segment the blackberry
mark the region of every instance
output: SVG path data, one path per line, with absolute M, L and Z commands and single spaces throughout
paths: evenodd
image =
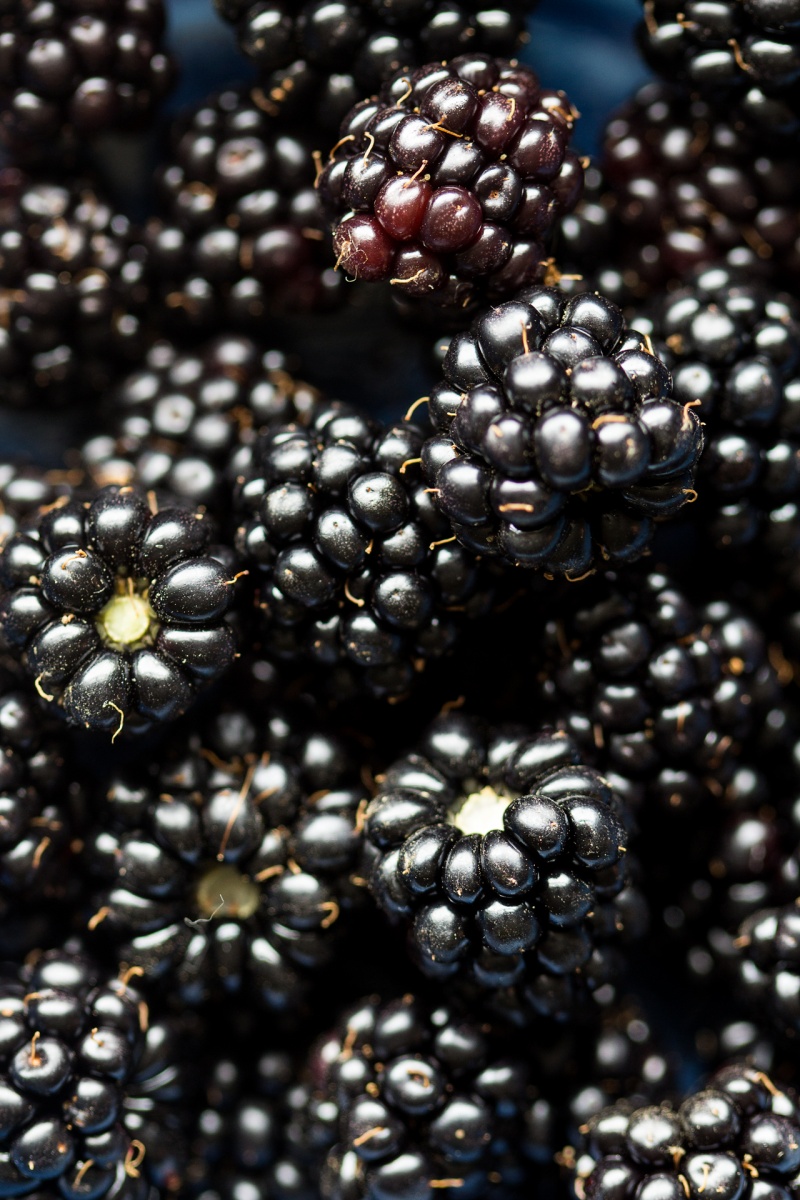
M 458 315 L 481 299 L 500 300 L 545 276 L 548 244 L 558 218 L 573 208 L 581 193 L 584 166 L 569 144 L 576 113 L 563 93 L 543 90 L 531 69 L 510 61 L 472 53 L 454 59 L 448 64 L 433 63 L 387 82 L 378 98 L 357 104 L 341 125 L 341 134 L 317 183 L 324 205 L 335 225 L 333 242 L 338 264 L 347 274 L 368 281 L 388 280 L 405 300 L 423 298 Z
M 193 1193 L 203 1200 L 215 1200 L 244 1195 L 265 1200 L 315 1200 L 319 1193 L 303 1148 L 292 1144 L 291 1123 L 294 1108 L 308 1102 L 307 1088 L 296 1083 L 297 1065 L 289 1054 L 271 1050 L 259 1056 L 252 1069 L 252 1047 L 247 1043 L 231 1047 L 232 1053 L 215 1061 L 205 1073 L 205 1104 L 196 1121 L 187 1176 Z
M 50 505 L 71 494 L 70 473 L 55 471 L 45 471 L 37 467 L 16 461 L 0 461 L 0 547 L 22 527 L 28 519 L 36 516 L 41 508 Z
M 654 1105 L 630 1111 L 618 1106 L 605 1111 L 589 1122 L 583 1149 L 575 1167 L 574 1194 L 587 1200 L 605 1200 L 609 1197 L 641 1196 L 645 1200 L 653 1197 L 703 1196 L 709 1189 L 722 1198 L 767 1194 L 791 1195 L 791 1182 L 800 1164 L 800 1113 L 794 1094 L 780 1091 L 765 1073 L 744 1064 L 733 1064 L 713 1074 L 704 1088 L 689 1095 L 677 1110 L 668 1104 Z
M 304 311 L 333 303 L 340 289 L 314 184 L 315 168 L 311 150 L 302 138 L 275 126 L 265 111 L 259 92 L 240 88 L 218 93 L 178 118 L 173 126 L 171 158 L 157 173 L 162 215 L 149 221 L 144 235 L 154 282 L 166 318 L 184 325 L 235 329 L 258 327 L 266 315 L 277 310 Z
M 181 1026 L 171 1020 L 152 1022 L 144 998 L 124 980 L 109 980 L 94 962 L 69 949 L 40 952 L 18 971 L 7 971 L 0 984 L 3 1018 L 1 1047 L 4 1119 L 1 1143 L 5 1192 L 9 1195 L 58 1195 L 76 1200 L 88 1197 L 148 1197 L 153 1186 L 175 1190 L 181 1181 L 183 1132 L 179 1101 L 187 1081 Z
M 287 370 L 285 357 L 278 351 L 262 352 L 250 338 L 223 334 L 194 351 L 182 350 L 168 341 L 159 341 L 150 350 L 145 365 L 128 376 L 108 398 L 106 431 L 90 439 L 82 448 L 82 461 L 97 484 L 138 482 L 143 487 L 161 489 L 194 505 L 211 505 L 218 514 L 225 509 L 235 475 L 249 459 L 248 445 L 262 426 L 307 418 L 319 400 L 312 387 L 293 379 Z
M 92 185 L 78 178 L 59 179 L 30 176 L 16 167 L 0 167 L 0 303 L 4 315 L 0 327 L 0 372 L 3 376 L 0 403 L 29 407 L 38 399 L 64 402 L 102 391 L 112 377 L 120 359 L 136 357 L 146 343 L 143 316 L 148 300 L 143 253 L 136 243 L 130 223 L 95 192 Z
M 54 142 L 76 148 L 82 141 L 103 131 L 135 128 L 147 120 L 172 83 L 175 66 L 163 43 L 165 16 L 162 0 L 44 0 L 35 4 L 25 0 L 2 0 L 0 7 L 0 137 L 17 156 L 44 158 L 52 153 Z
M 644 22 L 639 26 L 640 43 L 648 62 L 668 79 L 679 80 L 696 93 L 730 110 L 736 119 L 777 137 L 800 132 L 800 12 L 795 0 L 689 0 L 644 0 Z
M 306 994 L 313 973 L 329 962 L 347 922 L 344 914 L 359 900 L 359 886 L 351 881 L 359 853 L 366 795 L 341 744 L 326 734 L 294 724 L 291 714 L 261 714 L 255 732 L 247 715 L 236 711 L 226 714 L 206 738 L 192 737 L 168 760 L 155 764 L 150 772 L 118 774 L 96 799 L 96 823 L 86 845 L 86 866 L 96 881 L 95 911 L 87 923 L 117 960 L 141 967 L 149 979 L 192 1005 L 221 993 L 246 992 L 273 1009 L 290 1012 Z M 236 746 L 236 758 L 222 759 Z
M 800 183 L 800 170 L 795 153 L 785 147 L 769 148 L 756 133 L 713 110 L 705 101 L 688 98 L 683 90 L 663 83 L 649 83 L 610 120 L 604 132 L 603 165 L 613 204 L 612 224 L 616 258 L 650 287 L 683 282 L 688 272 L 722 259 L 755 275 L 779 276 L 790 286 L 800 278 L 800 220 L 795 199 Z
M 282 662 L 310 662 L 333 671 L 345 666 L 356 676 L 355 685 L 390 698 L 406 694 L 425 662 L 449 652 L 466 617 L 482 614 L 491 598 L 490 582 L 472 556 L 452 543 L 447 522 L 434 510 L 418 469 L 424 435 L 409 423 L 382 426 L 338 403 L 326 403 L 315 412 L 307 428 L 295 423 L 269 429 L 256 441 L 252 471 L 243 472 L 238 502 L 241 518 L 236 547 L 258 577 L 261 629 L 265 647 Z
M 387 1003 L 374 996 L 355 1006 L 310 1056 L 311 1078 L 315 1088 L 312 1111 L 324 1113 L 332 1142 L 320 1180 L 323 1197 L 337 1197 L 427 1196 L 437 1190 L 468 1197 L 484 1197 L 491 1186 L 515 1181 L 527 1077 L 519 1058 L 500 1057 L 503 1048 L 493 1044 L 489 1031 L 446 1008 L 429 1009 L 409 995 Z
M 630 886 L 632 868 L 624 809 L 601 774 L 584 764 L 576 745 L 566 734 L 545 728 L 534 733 L 486 728 L 481 722 L 453 713 L 436 720 L 416 751 L 392 764 L 367 812 L 366 830 L 370 889 L 376 901 L 392 921 L 406 926 L 413 958 L 428 976 L 465 982 L 510 1011 L 563 1019 L 585 1005 L 590 993 L 614 977 L 614 943 L 641 930 L 644 914 L 639 894 Z
M 0 618 L 7 642 L 22 659 L 40 697 L 75 726 L 113 734 L 138 732 L 181 715 L 198 693 L 230 665 L 235 655 L 235 639 L 225 616 L 232 600 L 235 567 L 209 550 L 210 520 L 202 513 L 176 507 L 152 511 L 143 494 L 133 488 L 111 485 L 96 492 L 90 500 L 69 499 L 41 512 L 35 524 L 6 543 L 0 555 L 0 581 L 6 590 Z
M 514 565 L 542 569 L 548 574 L 582 576 L 598 561 L 627 562 L 647 552 L 655 522 L 675 515 L 693 494 L 694 467 L 702 446 L 701 426 L 692 408 L 673 399 L 670 372 L 640 333 L 627 331 L 621 310 L 598 292 L 568 297 L 551 287 L 523 289 L 516 299 L 476 317 L 470 332 L 453 337 L 444 364 L 444 379 L 430 395 L 428 413 L 437 433 L 421 450 L 426 477 L 459 542 L 480 553 L 500 556 Z
M 716 547 L 736 549 L 752 544 L 774 562 L 792 563 L 800 546 L 800 308 L 794 300 L 721 265 L 698 273 L 685 287 L 665 294 L 648 320 L 635 322 L 651 332 L 657 348 L 672 372 L 675 401 L 695 404 L 705 426 L 706 443 L 698 472 L 699 503 L 693 515 L 695 525 L 704 531 Z
M 724 599 L 698 606 L 665 574 L 655 571 L 646 574 L 608 575 L 584 585 L 572 603 L 562 604 L 559 615 L 550 619 L 545 627 L 541 701 L 591 761 L 623 778 L 645 781 L 650 802 L 669 813 L 691 812 L 715 793 L 743 742 L 760 729 L 769 710 L 780 702 L 780 687 L 762 628 L 744 611 Z
M 19 673 L 0 660 L 0 920 L 5 938 L 11 922 L 29 912 L 32 906 L 64 892 L 69 861 L 68 844 L 71 832 L 70 789 L 66 749 L 57 731 L 51 728 L 25 690 Z
M 466 50 L 507 56 L 526 40 L 524 13 L 532 8 L 535 0 L 503 0 L 503 4 L 486 4 L 484 0 L 451 0 L 436 5 L 429 0 L 405 0 L 399 5 L 391 0 L 337 0 L 333 3 L 309 0 L 297 4 L 281 0 L 214 0 L 219 14 L 236 25 L 241 49 L 255 64 L 261 77 L 265 108 L 272 115 L 313 121 L 314 126 L 334 132 L 349 109 L 363 95 L 372 95 L 397 68 L 414 68 L 430 60 L 446 60 Z

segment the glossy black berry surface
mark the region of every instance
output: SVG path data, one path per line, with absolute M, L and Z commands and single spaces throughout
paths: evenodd
M 101 132 L 136 128 L 146 123 L 174 80 L 175 66 L 164 42 L 165 12 L 160 0 L 10 0 L 0 3 L 0 139 L 22 158 L 45 158 L 57 150 L 73 149 Z
M 144 268 L 144 252 L 136 245 L 131 223 L 98 194 L 93 184 L 80 178 L 30 175 L 15 166 L 0 165 L 0 297 L 4 319 L 0 323 L 0 404 L 31 408 L 41 400 L 63 403 L 97 397 L 113 376 L 118 363 L 132 360 L 146 345 L 144 321 L 149 294 Z
M 372 95 L 399 67 L 412 69 L 433 59 L 444 61 L 466 51 L 510 55 L 527 40 L 523 15 L 533 7 L 533 1 L 506 0 L 490 4 L 482 0 L 449 0 L 445 5 L 426 0 L 376 0 L 336 0 L 332 3 L 318 0 L 257 0 L 214 0 L 220 14 L 235 24 L 241 48 L 258 68 L 267 109 L 273 116 L 291 120 L 313 120 L 317 126 L 333 133 L 349 109 L 362 95 Z
M 170 158 L 159 170 L 156 182 L 161 201 L 160 215 L 148 221 L 145 242 L 165 324 L 210 329 L 257 329 L 262 320 L 275 310 L 304 312 L 333 304 L 341 285 L 327 239 L 315 181 L 316 171 L 309 139 L 277 126 L 263 107 L 259 91 L 236 87 L 213 96 L 181 116 L 172 127 Z
M 153 1019 L 143 998 L 125 979 L 110 979 L 96 963 L 69 950 L 38 952 L 23 968 L 7 970 L 0 985 L 2 1012 L 3 1129 L 0 1141 L 5 1191 L 8 1196 L 36 1195 L 146 1198 L 153 1187 L 175 1187 L 181 1180 L 184 1135 L 179 1100 L 188 1080 L 180 1027 L 172 1022 Z
M 527 734 L 519 730 L 494 731 L 465 716 L 452 714 L 437 719 L 416 751 L 392 764 L 367 812 L 366 830 L 371 893 L 391 920 L 407 928 L 411 954 L 422 970 L 434 979 L 467 980 L 481 991 L 510 994 L 519 1012 L 563 1019 L 584 1003 L 592 990 L 613 977 L 613 947 L 623 934 L 640 932 L 644 918 L 642 902 L 630 885 L 632 866 L 624 808 L 600 773 L 584 764 L 576 745 L 566 734 L 549 729 Z
M 196 695 L 233 662 L 236 641 L 225 616 L 232 604 L 236 570 L 226 554 L 215 558 L 209 548 L 212 524 L 206 514 L 178 507 L 157 509 L 156 499 L 132 487 L 107 486 L 85 501 L 67 499 L 41 512 L 36 523 L 6 542 L 0 555 L 0 578 L 5 591 L 1 620 L 6 641 L 21 660 L 40 699 L 74 726 L 110 734 L 133 733 L 175 719 L 191 705 Z
M 631 1110 L 623 1106 L 608 1109 L 589 1121 L 575 1173 L 574 1194 L 592 1200 L 631 1196 L 654 1197 L 702 1196 L 712 1185 L 715 1195 L 728 1198 L 756 1196 L 765 1191 L 779 1196 L 790 1195 L 790 1182 L 800 1162 L 800 1114 L 794 1094 L 781 1091 L 766 1074 L 745 1064 L 733 1064 L 713 1074 L 704 1088 L 691 1093 L 677 1109 L 665 1104 Z
M 483 572 L 466 551 L 453 543 L 447 521 L 433 508 L 419 465 L 424 437 L 418 427 L 402 422 L 384 427 L 344 405 L 328 402 L 298 421 L 263 432 L 254 447 L 252 468 L 244 470 L 239 483 L 237 550 L 250 565 L 259 584 L 258 617 L 266 647 L 280 660 L 290 663 L 310 662 L 330 671 L 345 666 L 357 686 L 388 697 L 406 695 L 428 660 L 442 656 L 453 648 L 462 621 L 485 611 L 492 592 Z
M 286 357 L 278 351 L 264 351 L 248 337 L 223 335 L 190 352 L 164 340 L 153 345 L 143 366 L 131 374 L 107 398 L 105 432 L 92 437 L 82 448 L 82 460 L 97 485 L 138 483 L 145 488 L 162 489 L 183 501 L 198 505 L 212 505 L 217 515 L 229 508 L 235 478 L 252 460 L 251 448 L 261 428 L 308 418 L 319 400 L 314 388 L 294 379 L 286 369 Z
M 437 433 L 422 449 L 423 466 L 438 509 L 448 518 L 457 540 L 479 553 L 498 556 L 515 565 L 580 578 L 595 564 L 630 562 L 648 549 L 656 522 L 674 516 L 693 495 L 694 470 L 703 442 L 701 426 L 692 408 L 674 398 L 669 370 L 642 335 L 627 330 L 621 309 L 597 292 L 568 297 L 554 288 L 536 287 L 476 318 L 470 331 L 453 337 L 443 367 L 444 379 L 429 397 L 428 413 Z
M 682 288 L 667 293 L 654 304 L 653 316 L 641 322 L 672 372 L 675 400 L 692 406 L 704 424 L 705 444 L 697 475 L 698 507 L 692 518 L 717 548 L 733 550 L 752 545 L 777 563 L 792 564 L 800 548 L 800 438 L 800 308 L 794 298 L 745 277 L 742 272 L 721 266 L 707 268 Z
M 502 299 L 545 276 L 548 240 L 559 217 L 573 208 L 581 193 L 584 166 L 569 146 L 575 113 L 565 95 L 543 89 L 532 70 L 515 62 L 476 54 L 460 56 L 448 64 L 432 63 L 409 74 L 399 73 L 375 99 L 361 101 L 349 114 L 318 183 L 319 194 L 334 225 L 333 243 L 338 266 L 348 275 L 367 281 L 389 281 L 402 302 L 424 298 L 460 317 L 479 301 Z
M 800 127 L 800 10 L 795 0 L 691 0 L 684 4 L 677 0 L 644 0 L 644 19 L 639 28 L 640 44 L 651 65 L 670 80 L 679 80 L 691 91 L 733 111 L 738 121 L 775 137 L 796 136 Z
M 295 723 L 291 713 L 260 713 L 257 724 L 243 712 L 227 712 L 204 737 L 196 737 L 151 771 L 120 775 L 94 799 L 99 828 L 87 842 L 85 866 L 97 883 L 89 927 L 117 960 L 141 967 L 148 980 L 193 1006 L 210 996 L 238 993 L 290 1015 L 308 990 L 311 975 L 330 962 L 347 921 L 347 912 L 364 892 L 350 879 L 356 872 L 367 796 L 340 741 Z
M 471 1197 L 485 1195 L 488 1187 L 513 1183 L 521 1154 L 522 1112 L 527 1080 L 524 1065 L 509 1059 L 492 1042 L 489 1028 L 463 1018 L 444 1006 L 432 1009 L 410 995 L 388 1003 L 372 996 L 354 1007 L 311 1054 L 312 1113 L 324 1114 L 332 1142 L 320 1179 L 322 1196 L 379 1197 L 391 1186 L 398 1195 L 465 1194 Z

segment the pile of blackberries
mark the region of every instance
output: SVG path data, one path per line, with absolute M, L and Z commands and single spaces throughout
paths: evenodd
M 800 2 L 796 0 L 643 0 L 637 44 L 659 75 L 608 117 L 597 159 L 586 157 L 578 107 L 535 73 L 541 28 L 534 0 L 209 0 L 202 76 L 220 80 L 216 52 L 240 54 L 238 76 L 173 116 L 167 95 L 183 63 L 166 0 L 0 0 L 0 1200 L 524 1200 L 793 1200 L 800 1185 L 800 162 Z

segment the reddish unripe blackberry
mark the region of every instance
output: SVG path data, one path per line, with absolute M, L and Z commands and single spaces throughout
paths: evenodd
M 389 280 L 402 298 L 427 298 L 457 314 L 481 297 L 499 300 L 544 276 L 548 242 L 558 218 L 573 208 L 582 190 L 583 165 L 569 146 L 575 114 L 564 94 L 543 90 L 534 72 L 516 63 L 475 53 L 454 59 L 448 64 L 432 63 L 410 74 L 399 74 L 383 88 L 377 99 L 362 101 L 348 114 L 317 187 L 333 223 L 337 264 L 347 274 L 368 281 Z
M 793 298 L 724 266 L 706 268 L 681 288 L 655 298 L 651 315 L 634 323 L 651 333 L 654 345 L 672 371 L 675 399 L 694 406 L 704 424 L 705 444 L 698 471 L 698 505 L 692 510 L 693 522 L 719 549 L 752 546 L 775 562 L 791 568 L 800 549 L 800 306 Z
M 795 0 L 693 0 L 644 0 L 644 20 L 639 27 L 640 43 L 649 63 L 669 80 L 679 80 L 693 92 L 731 111 L 737 120 L 776 137 L 797 133 L 800 127 L 800 10 Z
M 211 521 L 202 513 L 172 506 L 153 512 L 144 494 L 131 487 L 109 485 L 85 501 L 65 498 L 5 544 L 0 555 L 0 580 L 5 592 L 0 618 L 7 643 L 22 661 L 39 697 L 73 725 L 118 736 L 124 729 L 130 734 L 176 718 L 191 705 L 197 694 L 229 666 L 235 657 L 235 638 L 226 617 L 239 573 L 227 554 L 209 549 Z
M 434 508 L 419 470 L 423 433 L 408 422 L 383 427 L 340 403 L 326 402 L 291 424 L 270 427 L 256 440 L 251 467 L 243 470 L 239 481 L 237 550 L 251 567 L 258 589 L 259 627 L 265 650 L 287 664 L 313 663 L 336 675 L 344 667 L 352 685 L 389 698 L 407 695 L 426 662 L 451 651 L 465 617 L 482 615 L 491 600 L 492 582 L 471 554 L 452 543 L 447 522 Z
M 390 766 L 367 812 L 367 861 L 372 895 L 393 922 L 407 929 L 411 954 L 425 974 L 476 988 L 479 1001 L 495 992 L 512 1019 L 537 1014 L 561 1020 L 585 1005 L 593 990 L 614 977 L 614 943 L 642 930 L 645 913 L 630 880 L 633 871 L 623 805 L 597 770 L 586 766 L 575 743 L 564 733 L 545 728 L 535 732 L 493 730 L 466 716 L 451 714 L 436 720 L 418 748 Z
M 94 909 L 87 926 L 117 961 L 137 965 L 155 985 L 193 1007 L 210 997 L 245 995 L 274 1010 L 291 1015 L 308 992 L 313 976 L 330 961 L 347 925 L 347 915 L 364 893 L 352 880 L 359 858 L 367 796 L 343 743 L 300 721 L 290 712 L 259 712 L 256 725 L 245 711 L 225 711 L 213 725 L 179 745 L 174 753 L 148 771 L 121 773 L 95 795 L 95 831 L 87 838 L 84 864 L 96 886 Z
M 107 397 L 105 431 L 87 441 L 81 449 L 82 463 L 97 485 L 138 483 L 141 487 L 160 489 L 195 505 L 211 505 L 218 515 L 227 510 L 234 479 L 251 461 L 251 448 L 261 428 L 309 418 L 320 397 L 313 388 L 288 374 L 285 355 L 278 351 L 261 351 L 254 342 L 244 336 L 222 335 L 189 352 L 163 340 L 153 345 L 143 366 L 130 375 Z
M 135 128 L 146 122 L 174 79 L 174 64 L 164 45 L 165 12 L 162 0 L 14 0 L 2 0 L 0 7 L 0 137 L 22 160 L 49 157 L 53 146 L 76 148 L 82 141 L 101 132 Z
M 0 168 L 0 304 L 4 316 L 0 324 L 0 403 L 32 407 L 38 400 L 79 402 L 102 391 L 119 367 L 119 361 L 137 357 L 146 342 L 142 324 L 150 292 L 144 277 L 144 251 L 136 243 L 129 221 L 98 196 L 92 186 L 79 178 L 33 177 L 14 167 Z
M 157 184 L 161 199 L 161 215 L 149 222 L 145 234 L 152 271 L 165 311 L 163 318 L 201 327 L 253 328 L 274 310 L 305 311 L 332 303 L 339 288 L 314 181 L 316 170 L 308 141 L 277 126 L 264 110 L 259 91 L 240 88 L 221 92 L 177 118 L 173 127 L 171 157 L 158 171 Z
M 525 15 L 533 6 L 535 0 L 505 0 L 501 3 L 488 3 L 484 0 L 448 0 L 444 3 L 422 0 L 314 0 L 214 0 L 221 16 L 235 24 L 241 48 L 259 69 L 265 106 L 272 115 L 295 119 L 334 132 L 349 109 L 361 96 L 374 94 L 399 67 L 412 69 L 431 60 L 444 61 L 466 51 L 510 56 L 525 39 Z
M 627 1200 L 635 1195 L 645 1200 L 656 1198 L 702 1197 L 710 1187 L 721 1200 L 764 1195 L 787 1197 L 792 1194 L 792 1181 L 800 1164 L 800 1110 L 794 1093 L 781 1091 L 766 1074 L 746 1064 L 732 1064 L 714 1073 L 704 1088 L 689 1095 L 676 1110 L 669 1102 L 633 1110 L 621 1104 L 605 1110 L 589 1121 L 574 1163 L 573 1187 L 578 1200 Z
M 3 1019 L 0 1059 L 3 1077 L 3 1128 L 0 1137 L 5 1191 L 9 1195 L 58 1195 L 73 1200 L 108 1197 L 144 1200 L 156 1189 L 176 1190 L 183 1182 L 186 1110 L 182 1104 L 189 1092 L 184 1024 L 170 1018 L 160 1021 L 125 977 L 110 980 L 102 968 L 69 945 L 63 950 L 37 951 L 20 969 L 8 969 L 0 983 Z
M 722 259 L 753 274 L 797 282 L 800 277 L 800 219 L 795 198 L 800 184 L 800 166 L 792 149 L 780 144 L 771 149 L 752 129 L 668 84 L 652 83 L 642 88 L 609 122 L 604 133 L 603 166 L 613 205 L 612 222 L 616 261 L 651 286 L 683 281 L 690 270 Z
M 691 407 L 673 399 L 670 372 L 640 333 L 627 330 L 621 309 L 597 292 L 568 296 L 553 288 L 534 287 L 521 290 L 516 299 L 477 316 L 469 332 L 453 337 L 443 366 L 444 380 L 431 393 L 427 410 L 438 433 L 422 449 L 423 466 L 438 509 L 448 518 L 457 540 L 477 553 L 495 555 L 516 565 L 579 578 L 597 562 L 629 562 L 647 552 L 656 521 L 674 516 L 693 495 L 694 468 L 702 446 L 701 426 Z

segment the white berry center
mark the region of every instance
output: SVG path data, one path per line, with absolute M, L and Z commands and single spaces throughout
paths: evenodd
M 200 879 L 196 891 L 196 899 L 203 917 L 207 919 L 224 916 L 242 919 L 247 919 L 257 911 L 260 903 L 260 890 L 256 884 L 230 864 L 221 864 L 210 868 Z
M 103 642 L 115 649 L 137 649 L 154 641 L 158 626 L 156 618 L 147 598 L 147 581 L 141 581 L 141 586 L 136 586 L 131 578 L 117 580 L 117 592 L 100 611 L 96 618 L 96 626 Z
M 512 799 L 509 795 L 501 793 L 489 786 L 485 786 L 478 791 L 472 792 L 451 809 L 448 815 L 448 821 L 466 835 L 473 834 L 484 835 L 494 830 L 503 830 L 503 816 Z

